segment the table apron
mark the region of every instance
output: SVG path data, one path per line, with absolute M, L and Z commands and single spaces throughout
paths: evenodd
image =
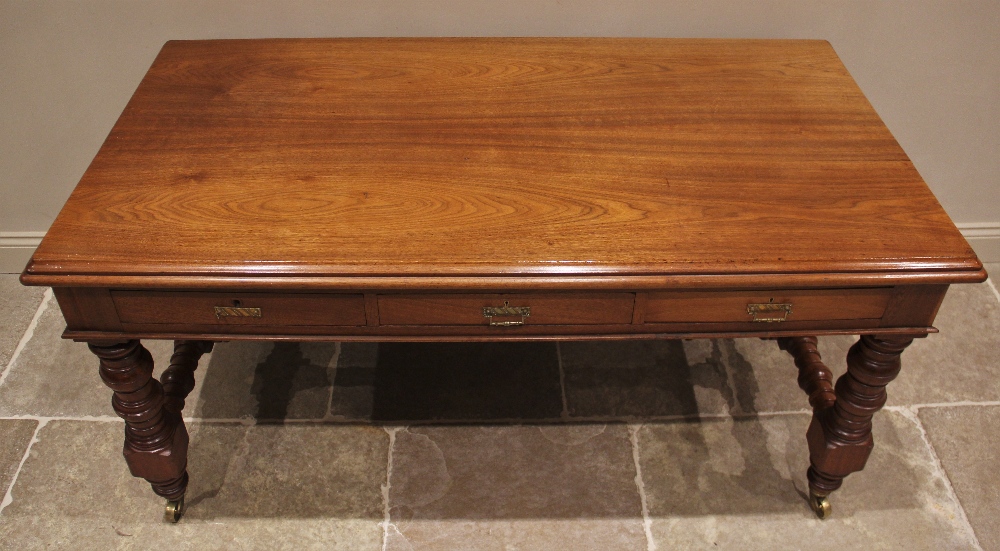
M 762 336 L 882 333 L 924 334 L 935 331 L 932 324 L 947 285 L 907 285 L 892 287 L 814 289 L 756 289 L 583 292 L 538 292 L 500 289 L 493 293 L 431 292 L 374 292 L 367 290 L 325 293 L 284 291 L 170 291 L 148 289 L 54 288 L 67 322 L 66 337 L 79 340 L 137 338 L 212 338 L 218 340 L 491 340 L 683 338 L 702 336 Z

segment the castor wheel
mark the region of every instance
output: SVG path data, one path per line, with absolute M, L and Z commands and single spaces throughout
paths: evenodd
M 164 519 L 166 522 L 173 523 L 177 523 L 183 514 L 184 508 L 184 499 L 183 496 L 177 500 L 168 501 L 166 505 Z
M 828 496 L 819 496 L 810 492 L 810 497 L 809 501 L 812 509 L 819 519 L 823 520 L 829 517 L 831 513 L 831 507 Z

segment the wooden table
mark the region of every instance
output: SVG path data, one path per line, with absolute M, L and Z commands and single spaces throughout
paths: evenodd
M 871 417 L 886 401 L 885 387 L 900 369 L 900 354 L 913 338 L 927 335 L 949 284 L 984 281 L 987 273 L 826 41 L 796 40 L 516 39 L 332 39 L 169 42 L 165 45 L 21 277 L 24 284 L 52 286 L 68 325 L 64 337 L 88 342 L 100 361 L 101 377 L 114 392 L 113 409 L 126 420 L 124 456 L 133 475 L 145 478 L 168 503 L 168 519 L 177 520 L 184 504 L 188 436 L 180 415 L 199 357 L 220 340 L 423 341 L 733 337 L 773 338 L 793 355 L 815 413 L 807 437 L 812 458 L 808 473 L 812 506 L 822 518 L 830 512 L 827 497 L 848 474 L 862 469 L 872 448 Z M 848 356 L 848 371 L 835 386 L 817 351 L 815 335 L 861 334 Z M 158 382 L 140 338 L 177 340 L 170 366 Z

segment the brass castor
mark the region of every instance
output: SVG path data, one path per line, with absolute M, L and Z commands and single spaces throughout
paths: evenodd
M 168 501 L 166 505 L 164 519 L 166 522 L 173 523 L 177 523 L 181 517 L 184 511 L 184 500 L 183 496 L 179 499 L 174 501 Z
M 810 492 L 809 502 L 812 509 L 819 519 L 823 520 L 829 517 L 831 513 L 831 507 L 828 496 L 819 496 Z

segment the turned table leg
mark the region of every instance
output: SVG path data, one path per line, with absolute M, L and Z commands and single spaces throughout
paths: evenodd
M 186 469 L 187 461 L 188 435 L 180 414 L 184 399 L 193 387 L 193 372 L 201 355 L 211 349 L 211 343 L 189 343 L 183 340 L 176 343 L 170 369 L 163 376 L 171 391 L 165 394 L 163 385 L 152 377 L 153 361 L 149 352 L 136 340 L 114 343 L 90 342 L 89 349 L 100 358 L 100 375 L 105 384 L 114 391 L 112 402 L 115 412 L 125 420 L 125 437 L 123 455 L 133 476 L 144 478 L 150 483 L 154 492 L 168 500 L 166 519 L 172 522 L 178 521 L 183 511 L 183 499 L 188 480 Z
M 186 397 L 193 389 L 195 385 L 194 372 L 202 355 L 211 352 L 213 348 L 213 343 L 205 341 L 182 341 L 174 342 L 174 351 L 169 365 L 160 378 L 164 390 L 165 400 L 164 407 L 174 413 L 180 415 L 184 407 Z
M 807 433 L 811 465 L 807 473 L 809 482 L 811 506 L 820 518 L 826 518 L 830 512 L 828 495 L 840 487 L 844 478 L 849 474 L 863 469 L 873 447 L 872 428 L 872 417 L 886 402 L 885 386 L 896 377 L 900 369 L 900 354 L 912 341 L 912 337 L 863 335 L 849 351 L 847 373 L 839 378 L 835 387 L 836 398 L 832 406 L 828 406 L 825 400 L 816 400 L 813 418 Z M 802 361 L 813 366 L 813 372 L 823 372 L 814 366 L 820 360 L 817 352 L 812 362 Z M 822 390 L 813 395 L 826 394 Z M 816 382 L 826 377 L 817 376 Z M 793 352 L 798 360 L 800 355 Z
M 803 337 L 786 337 L 777 339 L 780 348 L 789 352 L 793 357 L 799 372 L 798 383 L 801 389 L 809 395 L 809 403 L 814 409 L 824 409 L 833 405 L 836 400 L 832 373 L 823 362 L 818 350 L 818 339 L 812 335 Z

